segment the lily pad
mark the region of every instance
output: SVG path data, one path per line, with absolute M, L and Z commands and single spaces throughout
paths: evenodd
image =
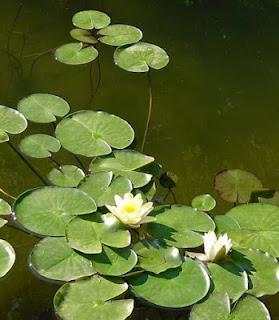
M 171 269 L 157 275 L 149 273 L 145 273 L 135 277 L 132 277 L 129 282 L 132 291 L 135 296 L 143 299 L 155 305 L 170 308 L 180 308 L 189 306 L 199 301 L 206 296 L 210 286 L 210 280 L 203 266 L 199 263 L 193 260 L 186 258 L 185 262 L 179 268 Z
M 259 197 L 258 199 L 260 203 L 264 203 L 274 205 L 279 206 L 279 193 L 277 190 L 271 198 L 269 198 Z
M 92 46 L 84 47 L 82 43 L 81 42 L 79 43 L 70 43 L 63 45 L 56 49 L 55 53 L 55 57 L 59 62 L 70 65 L 76 65 L 85 64 L 90 62 L 96 59 L 98 55 L 98 51 Z
M 13 248 L 7 241 L 0 239 L 0 278 L 6 275 L 12 267 L 14 264 L 16 256 Z
M 69 281 L 77 279 L 83 277 L 93 275 L 95 272 L 91 260 L 81 255 L 73 250 L 66 242 L 65 238 L 61 237 L 49 237 L 45 238 L 35 245 L 31 253 L 30 260 L 30 264 L 31 268 L 35 270 L 39 275 L 48 279 L 63 281 Z
M 54 185 L 62 187 L 77 187 L 81 181 L 85 176 L 84 172 L 79 168 L 73 165 L 65 165 L 58 168 L 60 169 L 54 168 L 49 172 L 48 177 L 49 181 Z
M 214 209 L 216 205 L 216 200 L 209 194 L 205 194 L 197 196 L 192 200 L 191 206 L 192 204 L 192 207 L 202 211 L 210 211 Z
M 9 140 L 9 138 L 8 134 L 18 134 L 24 131 L 27 127 L 27 121 L 24 116 L 24 115 L 19 112 L 18 111 L 11 108 L 0 105 L 0 143 L 5 142 Z
M 227 230 L 238 229 L 240 229 L 240 227 L 237 221 L 231 217 L 230 216 L 222 215 L 218 215 L 214 217 L 214 220 L 216 225 L 217 233 L 219 234 L 223 234 L 227 232 Z
M 40 187 L 42 188 L 33 189 L 26 192 L 17 198 L 14 205 L 14 213 L 15 211 L 17 221 L 27 230 L 40 235 L 49 236 L 65 236 L 65 227 L 69 221 L 73 219 L 76 215 L 88 214 L 96 211 L 96 205 L 93 199 L 80 190 L 72 188 L 48 187 Z
M 261 181 L 253 174 L 246 171 L 241 170 L 237 169 L 231 170 L 225 170 L 218 174 L 215 178 L 215 188 L 218 193 L 222 199 L 228 202 L 235 203 L 245 203 L 249 202 L 252 192 L 260 190 L 263 188 Z
M 122 46 L 135 43 L 141 40 L 143 36 L 142 31 L 139 29 L 133 26 L 121 24 L 115 24 L 106 27 L 102 29 L 97 34 L 102 36 L 99 39 L 102 43 L 113 46 Z
M 133 248 L 139 257 L 139 266 L 145 270 L 153 273 L 158 274 L 172 268 L 178 268 L 182 263 L 182 259 L 178 249 L 174 247 L 168 247 L 164 243 L 157 240 L 143 240 L 135 244 Z
M 128 285 L 123 281 L 119 279 L 107 279 L 97 275 L 92 276 L 94 277 L 65 284 L 58 290 L 54 298 L 54 305 L 56 313 L 64 320 L 71 320 L 75 319 L 86 320 L 109 320 L 113 317 L 114 320 L 124 320 L 132 313 L 134 304 L 132 299 L 128 299 L 114 300 L 128 289 Z
M 74 30 L 73 28 L 70 32 L 71 37 L 76 40 L 85 43 L 94 44 L 98 43 L 98 40 L 92 35 L 90 31 L 76 28 Z
M 94 10 L 84 10 L 86 11 L 81 11 L 75 14 L 73 17 L 72 21 L 75 26 L 79 28 L 87 30 L 104 28 L 109 25 L 111 21 L 110 17 L 106 14 L 102 12 Z
M 63 117 L 69 112 L 70 108 L 69 104 L 62 98 L 55 95 L 43 93 L 36 93 L 22 99 L 18 104 L 17 108 L 28 120 L 39 123 L 47 123 L 54 122 L 58 119 L 55 117 Z
M 169 245 L 172 245 L 179 248 L 192 248 L 197 247 L 203 244 L 203 237 L 201 232 L 207 232 L 214 229 L 215 225 L 212 219 L 205 213 L 197 210 L 191 207 L 176 205 L 171 206 L 161 206 L 154 209 L 150 215 L 156 217 L 156 222 L 147 224 L 147 229 L 150 235 L 157 239 L 164 241 Z
M 116 116 L 100 111 L 96 112 L 92 111 L 79 111 L 68 116 L 59 123 L 56 129 L 56 135 L 63 147 L 71 152 L 89 157 L 92 157 L 104 155 L 111 153 L 112 149 L 110 148 L 123 149 L 130 145 L 134 139 L 134 132 L 131 126 L 124 120 Z
M 130 46 L 119 47 L 115 50 L 114 57 L 114 61 L 116 65 L 123 69 L 127 71 L 134 72 L 148 72 L 150 68 L 157 69 L 161 69 L 165 67 L 169 62 L 169 57 L 165 50 L 155 45 L 149 43 L 143 42 L 139 42 Z
M 12 214 L 12 210 L 10 205 L 4 200 L 0 198 L 0 215 L 8 215 Z
M 6 224 L 7 224 L 8 221 L 2 218 L 0 218 L 0 228 L 4 226 Z
M 34 134 L 32 135 L 26 136 L 26 137 L 22 139 L 19 145 L 21 152 L 30 157 L 37 158 L 44 158 L 51 157 L 53 151 L 53 153 L 54 153 L 59 151 L 61 147 L 60 142 L 55 138 L 51 136 L 44 134 Z

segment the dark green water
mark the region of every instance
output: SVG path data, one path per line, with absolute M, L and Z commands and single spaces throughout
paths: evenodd
M 179 178 L 176 193 L 179 202 L 188 204 L 194 195 L 206 192 L 214 193 L 212 183 L 215 173 L 225 168 L 241 168 L 256 173 L 266 186 L 279 189 L 279 177 L 278 123 L 279 115 L 279 9 L 252 9 L 227 5 L 189 8 L 181 0 L 101 0 L 97 1 L 75 0 L 0 0 L 0 104 L 14 107 L 20 98 L 35 92 L 53 93 L 65 97 L 71 105 L 73 110 L 87 108 L 92 88 L 90 84 L 89 66 L 71 67 L 56 63 L 51 55 L 46 54 L 36 61 L 31 75 L 30 71 L 35 58 L 34 54 L 47 51 L 71 40 L 67 32 L 71 29 L 71 17 L 76 11 L 89 8 L 107 12 L 115 23 L 124 23 L 136 25 L 144 31 L 144 39 L 164 47 L 172 59 L 167 69 L 152 73 L 154 104 L 151 128 L 146 147 L 146 152 L 153 155 Z M 34 277 L 28 269 L 26 259 L 36 239 L 15 230 L 4 227 L 0 235 L 12 243 L 17 251 L 17 261 L 15 267 L 0 283 L 0 319 L 18 320 L 52 319 L 51 310 L 52 297 L 56 289 L 55 285 L 46 283 Z M 101 86 L 91 108 L 104 110 L 118 115 L 128 120 L 133 126 L 140 142 L 144 129 L 148 100 L 146 75 L 130 74 L 114 66 L 112 60 L 113 48 L 101 47 Z M 36 186 L 40 183 L 15 156 L 6 144 L 0 146 L 0 186 L 15 195 L 29 188 Z M 266 301 L 272 313 L 272 319 L 279 319 L 278 296 Z M 53 165 L 46 160 L 32 161 L 45 175 Z M 48 132 L 51 127 L 32 125 L 31 131 Z M 73 163 L 72 159 L 61 153 L 56 158 L 66 163 Z M 219 201 L 216 212 L 221 213 L 228 209 L 227 205 Z M 6 54 L 7 47 L 13 56 Z

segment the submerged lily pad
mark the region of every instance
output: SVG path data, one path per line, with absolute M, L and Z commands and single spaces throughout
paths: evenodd
M 56 135 L 64 148 L 74 153 L 83 155 L 89 157 L 99 156 L 108 154 L 112 151 L 111 147 L 118 149 L 123 149 L 130 145 L 134 139 L 134 132 L 131 126 L 124 120 L 116 116 L 100 111 L 96 112 L 92 111 L 79 111 L 68 116 L 59 123 L 56 129 Z
M 85 47 L 84 48 L 82 43 L 70 43 L 63 45 L 56 49 L 55 54 L 55 58 L 60 62 L 65 64 L 74 65 L 86 64 L 96 59 L 98 55 L 98 51 L 92 46 Z
M 22 139 L 19 145 L 20 150 L 26 155 L 30 157 L 37 158 L 44 158 L 51 157 L 51 153 L 53 152 L 57 152 L 60 150 L 61 146 L 59 141 L 55 138 L 51 136 L 44 134 L 35 134 L 27 136 L 26 137 Z
M 8 215 L 12 214 L 12 210 L 10 205 L 4 200 L 0 198 L 0 215 Z
M 169 57 L 166 52 L 166 51 L 159 47 L 155 45 L 149 43 L 143 42 L 139 42 L 127 47 L 119 47 L 115 50 L 114 57 L 114 61 L 116 65 L 123 69 L 127 71 L 134 72 L 148 72 L 150 68 L 157 69 L 161 69 L 165 67 L 169 62 Z
M 109 320 L 113 318 L 115 320 L 124 320 L 132 313 L 134 304 L 132 299 L 127 299 L 115 300 L 116 297 L 127 291 L 128 285 L 123 281 L 119 279 L 107 279 L 97 275 L 92 276 L 94 277 L 65 284 L 58 290 L 54 298 L 54 305 L 56 313 L 64 320 L 68 320 L 79 319 L 83 320 L 87 319 L 94 320 Z
M 14 264 L 16 255 L 15 256 L 15 252 L 13 248 L 7 241 L 0 239 L 0 278 L 6 275 L 7 274 Z
M 260 203 L 264 203 L 274 205 L 279 206 L 279 192 L 277 191 L 276 191 L 271 198 L 258 197 L 258 199 Z
M 70 32 L 71 37 L 76 40 L 85 43 L 94 44 L 98 43 L 98 40 L 92 35 L 90 31 L 76 28 L 74 30 L 73 28 Z
M 85 176 L 84 172 L 79 168 L 73 165 L 63 165 L 65 166 L 61 166 L 59 169 L 55 168 L 54 168 L 49 172 L 48 177 L 49 181 L 54 185 L 62 187 L 76 187 L 78 186 L 80 182 Z
M 252 192 L 255 191 L 261 190 L 263 187 L 261 182 L 256 176 L 249 172 L 237 169 L 231 170 L 225 170 L 218 174 L 215 178 L 215 188 L 220 195 L 222 199 L 228 202 L 235 203 L 245 203 L 249 202 Z
M 14 207 L 14 213 L 15 211 L 17 221 L 25 228 L 30 231 L 37 234 L 47 236 L 64 236 L 66 224 L 77 215 L 89 214 L 96 211 L 96 205 L 93 199 L 80 190 L 72 188 L 48 187 L 42 187 L 28 191 L 19 196 L 15 202 Z
M 97 34 L 103 36 L 98 39 L 102 42 L 102 43 L 113 46 L 122 46 L 135 43 L 141 40 L 143 36 L 141 30 L 133 26 L 121 24 L 114 24 L 116 25 L 111 25 L 104 28 L 99 31 Z
M 216 200 L 209 194 L 205 194 L 197 196 L 192 200 L 191 206 L 192 204 L 192 207 L 202 211 L 210 211 L 214 209 L 216 205 Z
M 63 117 L 69 112 L 70 108 L 69 104 L 62 98 L 55 95 L 42 93 L 35 93 L 37 94 L 32 94 L 24 98 L 19 102 L 17 107 L 19 111 L 23 113 L 26 118 L 31 121 L 39 123 L 46 123 L 55 122 L 57 117 Z
M 102 12 L 94 10 L 84 10 L 86 11 L 81 11 L 75 14 L 73 17 L 72 21 L 75 26 L 79 28 L 87 30 L 96 29 L 100 29 L 105 27 L 109 25 L 111 21 L 110 17 L 106 14 Z

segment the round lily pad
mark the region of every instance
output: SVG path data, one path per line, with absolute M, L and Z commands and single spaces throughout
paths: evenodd
M 32 135 L 26 136 L 26 137 L 22 139 L 19 145 L 21 152 L 30 157 L 37 158 L 44 158 L 51 157 L 53 151 L 53 153 L 54 153 L 59 151 L 61 147 L 60 142 L 55 138 L 51 136 L 44 134 L 34 134 Z
M 216 225 L 217 233 L 219 234 L 223 234 L 227 232 L 227 230 L 238 229 L 240 229 L 240 227 L 237 221 L 231 217 L 230 216 L 222 215 L 218 215 L 214 217 L 214 220 Z
M 74 30 L 73 28 L 70 32 L 71 37 L 76 40 L 81 42 L 90 44 L 94 44 L 98 43 L 98 40 L 92 35 L 90 31 L 76 28 Z
M 135 43 L 141 40 L 143 36 L 141 30 L 133 26 L 121 24 L 115 24 L 106 27 L 102 29 L 97 34 L 102 36 L 99 39 L 102 43 L 113 46 L 122 46 Z
M 22 99 L 18 104 L 17 108 L 28 120 L 39 123 L 46 123 L 55 122 L 57 117 L 63 117 L 69 112 L 70 108 L 69 104 L 62 98 L 55 95 L 43 93 L 36 93 Z
M 16 255 L 15 256 L 15 252 L 13 248 L 7 241 L 0 239 L 0 278 L 6 275 L 7 274 L 14 264 Z
M 84 172 L 79 168 L 73 165 L 63 165 L 65 166 L 61 166 L 59 169 L 55 168 L 54 168 L 49 172 L 48 177 L 49 181 L 54 185 L 62 187 L 76 187 L 78 186 L 80 182 L 85 176 Z
M 157 69 L 161 69 L 165 67 L 169 62 L 169 57 L 165 50 L 155 45 L 149 43 L 143 42 L 139 42 L 127 47 L 119 47 L 115 50 L 114 57 L 114 61 L 116 65 L 123 69 L 127 71 L 134 72 L 148 72 L 150 68 Z
M 18 222 L 29 231 L 40 235 L 49 236 L 65 236 L 65 227 L 68 222 L 74 218 L 74 216 L 79 215 L 88 214 L 96 211 L 96 205 L 93 199 L 80 190 L 72 188 L 48 187 L 40 187 L 42 188 L 33 189 L 24 193 L 20 196 L 16 200 L 13 208 Z
M 72 21 L 75 26 L 79 28 L 87 30 L 96 29 L 100 29 L 105 27 L 109 25 L 111 21 L 110 17 L 106 14 L 102 12 L 94 10 L 84 10 L 86 11 L 81 11 L 75 14 L 73 17 Z
M 129 282 L 132 292 L 138 297 L 158 306 L 170 308 L 180 308 L 189 306 L 199 301 L 206 296 L 210 286 L 210 280 L 203 266 L 199 263 L 193 260 L 186 258 L 185 262 L 178 268 L 174 269 L 170 269 L 158 275 L 156 275 L 149 273 L 145 273 L 135 277 L 132 277 Z
M 59 62 L 70 65 L 76 65 L 85 64 L 90 62 L 96 59 L 98 55 L 98 52 L 93 46 L 83 47 L 83 45 L 80 41 L 80 43 L 70 43 L 63 45 L 56 49 L 55 53 L 55 57 Z
M 210 211 L 214 209 L 216 205 L 216 200 L 209 194 L 205 194 L 197 196 L 192 200 L 191 206 L 192 204 L 192 207 L 202 211 Z
M 30 260 L 30 265 L 32 269 L 36 271 L 39 275 L 48 279 L 64 281 L 69 281 L 77 279 L 83 277 L 93 275 L 95 272 L 91 260 L 81 255 L 73 250 L 66 242 L 65 238 L 61 237 L 47 237 L 42 240 L 37 244 L 34 247 L 31 253 Z
M 54 307 L 57 314 L 64 320 L 82 319 L 99 320 L 109 320 L 113 318 L 115 320 L 125 320 L 133 312 L 133 300 L 129 299 L 115 299 L 128 289 L 128 285 L 123 281 L 119 279 L 108 279 L 95 275 L 94 276 L 84 280 L 80 280 L 63 285 L 57 292 L 54 298 Z
M 0 215 L 8 215 L 12 214 L 12 210 L 10 205 L 4 200 L 0 198 Z
M 231 170 L 225 170 L 218 174 L 215 178 L 215 188 L 218 193 L 222 199 L 228 202 L 235 203 L 245 203 L 249 202 L 252 192 L 255 191 L 261 190 L 263 187 L 261 182 L 256 176 L 249 172 L 237 169 Z
M 116 116 L 100 111 L 96 112 L 92 111 L 79 111 L 68 116 L 59 123 L 56 129 L 56 135 L 64 148 L 74 153 L 83 155 L 89 157 L 99 156 L 108 154 L 112 151 L 111 147 L 118 149 L 123 149 L 130 145 L 134 139 L 134 132 L 131 126 L 124 120 Z

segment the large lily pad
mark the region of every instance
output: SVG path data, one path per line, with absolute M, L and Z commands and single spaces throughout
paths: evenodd
M 65 284 L 58 290 L 54 298 L 54 305 L 56 313 L 64 320 L 71 320 L 75 319 L 84 320 L 109 320 L 113 318 L 115 320 L 124 320 L 133 312 L 133 300 L 129 299 L 115 300 L 114 298 L 118 297 L 128 289 L 128 285 L 120 279 L 108 279 L 95 275 L 93 277 L 83 280 L 81 280 Z
M 237 221 L 231 217 L 230 216 L 222 215 L 218 215 L 214 217 L 214 220 L 216 225 L 217 233 L 219 234 L 223 234 L 227 232 L 227 230 L 238 229 L 240 229 L 240 227 Z
M 123 149 L 130 145 L 134 139 L 134 132 L 131 126 L 124 120 L 116 116 L 100 111 L 96 112 L 92 111 L 79 111 L 68 116 L 59 123 L 56 129 L 56 135 L 64 148 L 74 153 L 83 155 L 89 157 L 104 155 L 111 153 L 111 147 L 118 149 Z
M 19 145 L 20 150 L 26 155 L 30 157 L 37 158 L 45 158 L 50 157 L 52 156 L 52 152 L 54 153 L 59 151 L 61 147 L 60 142 L 55 138 L 51 136 L 44 134 L 35 134 L 27 136 L 26 137 L 22 139 Z
M 7 241 L 0 239 L 0 278 L 6 275 L 12 267 L 14 264 L 16 256 L 13 248 Z
M 180 248 L 190 248 L 197 247 L 203 244 L 203 237 L 200 232 L 207 232 L 214 229 L 215 227 L 213 220 L 206 214 L 191 207 L 175 205 L 171 206 L 162 206 L 155 208 L 150 215 L 156 217 L 156 222 L 147 224 L 147 231 L 155 238 L 164 241 L 168 244 Z
M 115 50 L 114 57 L 114 61 L 116 65 L 123 69 L 127 71 L 134 72 L 148 72 L 150 68 L 157 69 L 161 69 L 165 67 L 169 62 L 169 57 L 166 52 L 166 51 L 159 47 L 155 45 L 149 43 L 143 42 L 139 42 L 127 47 L 120 47 Z
M 102 36 L 99 39 L 102 43 L 113 46 L 122 46 L 135 43 L 141 40 L 143 36 L 141 30 L 133 26 L 120 24 L 114 24 L 116 25 L 111 25 L 106 27 L 102 29 L 97 33 Z
M 39 123 L 46 123 L 55 122 L 57 117 L 63 117 L 69 112 L 70 108 L 69 104 L 62 98 L 55 95 L 42 93 L 36 93 L 24 98 L 19 102 L 17 107 L 19 111 L 23 113 L 26 118 L 31 121 Z
M 171 308 L 180 308 L 192 305 L 206 296 L 210 286 L 210 280 L 203 266 L 199 263 L 193 260 L 186 258 L 185 262 L 178 268 L 174 269 L 170 269 L 158 275 L 147 273 L 142 274 L 136 277 L 131 277 L 130 282 L 131 290 L 136 296 L 156 305 Z
M 83 47 L 83 45 L 80 41 L 80 43 L 70 43 L 63 45 L 56 49 L 55 53 L 55 57 L 59 62 L 70 65 L 76 65 L 85 64 L 90 62 L 96 59 L 98 55 L 98 52 L 93 46 Z
M 106 14 L 102 12 L 94 10 L 84 10 L 86 11 L 81 11 L 75 14 L 73 17 L 72 21 L 75 26 L 79 28 L 87 30 L 96 29 L 100 29 L 105 27 L 109 25 L 111 21 L 110 17 Z
M 79 168 L 73 165 L 63 165 L 65 166 L 61 166 L 59 169 L 55 168 L 54 168 L 49 172 L 48 177 L 49 181 L 54 185 L 62 187 L 76 187 L 78 186 L 80 182 L 85 176 L 84 172 Z
M 0 215 L 8 215 L 12 214 L 12 210 L 10 205 L 9 204 L 9 203 L 4 200 L 0 198 Z
M 71 37 L 76 40 L 85 43 L 94 44 L 98 43 L 98 40 L 92 35 L 90 31 L 76 28 L 74 30 L 73 28 L 70 32 Z
M 27 230 L 40 235 L 48 236 L 64 236 L 65 232 L 65 227 L 68 222 L 73 219 L 75 215 L 79 215 L 88 214 L 96 211 L 96 205 L 93 199 L 80 190 L 72 188 L 48 187 L 43 187 L 27 191 L 18 197 L 14 205 L 14 213 L 15 211 L 17 221 Z

